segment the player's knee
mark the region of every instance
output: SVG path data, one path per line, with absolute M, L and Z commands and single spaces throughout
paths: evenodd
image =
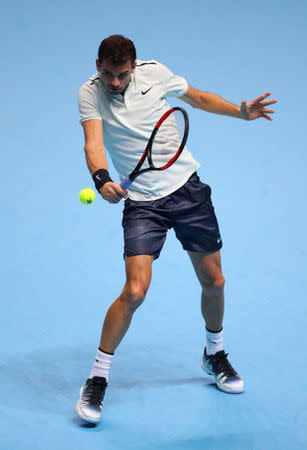
M 219 291 L 223 291 L 225 284 L 225 280 L 222 274 L 217 275 L 206 280 L 203 284 L 203 288 L 206 290 L 212 290 Z
M 142 283 L 135 281 L 131 281 L 126 283 L 124 293 L 125 291 L 125 301 L 130 310 L 136 310 L 141 304 L 144 301 L 148 287 L 146 286 Z

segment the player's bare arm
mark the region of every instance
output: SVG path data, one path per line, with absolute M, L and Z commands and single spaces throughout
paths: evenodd
M 219 96 L 215 94 L 198 90 L 190 86 L 189 86 L 185 95 L 180 98 L 191 106 L 211 113 L 225 115 L 246 120 L 254 120 L 262 117 L 268 120 L 273 120 L 269 115 L 274 113 L 274 110 L 268 109 L 266 107 L 275 104 L 276 100 L 263 101 L 272 93 L 268 92 L 253 100 L 248 103 L 244 99 L 241 103 L 241 106 L 236 105 L 231 103 Z
M 85 141 L 85 146 L 84 148 L 87 165 L 91 174 L 100 169 L 108 169 L 108 166 L 106 156 L 106 152 L 103 139 L 103 134 L 102 121 L 94 119 L 83 122 L 83 126 Z M 119 184 L 115 182 L 106 182 L 100 190 L 101 196 L 110 203 L 118 203 L 121 199 L 126 197 L 127 193 L 123 191 Z

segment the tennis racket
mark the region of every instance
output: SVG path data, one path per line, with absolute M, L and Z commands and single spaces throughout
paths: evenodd
M 188 115 L 184 109 L 179 107 L 175 107 L 168 110 L 159 120 L 155 126 L 150 137 L 145 150 L 135 168 L 120 184 L 123 190 L 127 190 L 135 178 L 148 171 L 157 170 L 161 171 L 170 167 L 179 157 L 183 150 L 188 137 L 189 125 Z M 148 167 L 141 169 L 146 159 L 147 159 Z

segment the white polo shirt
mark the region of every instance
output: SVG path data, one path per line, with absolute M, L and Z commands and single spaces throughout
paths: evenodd
M 137 60 L 137 64 L 130 83 L 123 95 L 113 95 L 107 92 L 100 82 L 99 71 L 95 74 L 85 83 L 80 88 L 78 100 L 81 123 L 88 120 L 95 119 L 102 120 L 105 146 L 119 175 L 121 181 L 134 169 L 145 149 L 147 142 L 156 123 L 159 119 L 170 107 L 165 96 L 181 97 L 187 92 L 188 84 L 184 78 L 175 75 L 164 65 L 154 60 L 146 61 Z M 149 171 L 137 177 L 129 188 L 128 195 L 130 199 L 140 201 L 147 201 L 161 198 L 173 192 L 182 186 L 200 165 L 193 157 L 191 153 L 185 148 L 177 161 L 169 168 L 164 171 Z M 144 162 L 143 168 L 147 167 Z

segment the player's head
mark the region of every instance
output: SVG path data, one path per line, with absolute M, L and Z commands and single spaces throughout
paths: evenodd
M 136 52 L 135 47 L 132 41 L 120 35 L 112 35 L 102 41 L 99 47 L 98 54 L 98 58 L 96 62 L 97 69 L 100 73 L 101 77 L 101 82 L 108 92 L 115 95 L 116 94 L 124 93 L 131 80 L 131 74 L 134 72 L 136 63 Z

